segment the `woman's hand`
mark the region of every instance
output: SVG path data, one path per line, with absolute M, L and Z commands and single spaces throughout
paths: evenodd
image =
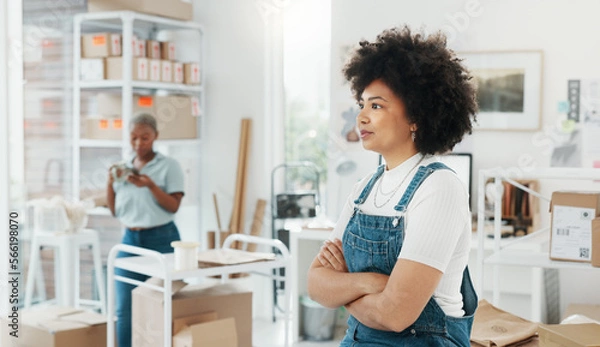
M 153 180 L 148 176 L 144 174 L 134 175 L 136 174 L 131 174 L 127 176 L 127 181 L 133 184 L 138 187 L 146 187 L 151 188 L 156 185 L 155 184 Z
M 317 258 L 323 267 L 335 270 L 341 272 L 348 272 L 348 270 L 345 259 L 343 253 L 343 247 L 340 239 L 335 239 L 334 241 L 326 240 L 321 248 Z

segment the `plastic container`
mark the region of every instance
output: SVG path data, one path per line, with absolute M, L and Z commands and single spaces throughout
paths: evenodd
M 307 295 L 303 295 L 300 299 L 302 319 L 302 329 L 301 333 L 305 340 L 320 341 L 333 340 L 334 335 L 338 310 L 325 307 L 310 299 Z
M 170 243 L 174 250 L 174 268 L 176 271 L 191 270 L 198 268 L 197 249 L 200 243 L 196 242 L 182 241 L 174 241 Z

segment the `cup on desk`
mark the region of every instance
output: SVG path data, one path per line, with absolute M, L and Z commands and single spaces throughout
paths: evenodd
M 174 241 L 170 244 L 174 249 L 174 268 L 176 271 L 191 270 L 198 268 L 197 249 L 201 243 L 192 241 Z

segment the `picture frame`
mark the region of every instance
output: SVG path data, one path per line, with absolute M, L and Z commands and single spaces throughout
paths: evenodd
M 480 52 L 457 52 L 458 57 L 471 73 L 477 86 L 477 99 L 479 106 L 476 123 L 474 123 L 474 130 L 521 131 L 535 131 L 541 129 L 541 108 L 543 55 L 542 51 L 484 51 Z

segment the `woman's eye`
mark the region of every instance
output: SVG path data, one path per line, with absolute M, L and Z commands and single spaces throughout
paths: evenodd
M 372 109 L 380 109 L 381 107 L 381 106 L 375 103 L 372 104 Z
M 362 110 L 364 108 L 364 104 L 360 103 L 358 104 L 358 108 Z

